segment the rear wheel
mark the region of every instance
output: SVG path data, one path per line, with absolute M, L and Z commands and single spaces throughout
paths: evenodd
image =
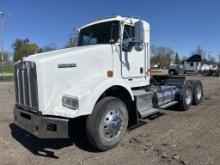
M 198 80 L 198 81 L 195 82 L 193 93 L 193 103 L 194 105 L 198 105 L 201 101 L 203 96 L 203 87 L 202 82 Z
M 98 102 L 95 107 L 92 114 L 88 116 L 86 124 L 87 134 L 88 139 L 93 146 L 99 150 L 102 151 L 108 150 L 112 148 L 118 144 L 122 138 L 126 131 L 128 124 L 128 113 L 126 105 L 120 100 L 118 98 L 112 97 L 106 97 Z
M 187 110 L 191 107 L 193 100 L 193 88 L 191 84 L 192 83 L 186 82 L 182 90 L 182 92 L 179 97 L 179 106 L 180 110 L 184 110 L 183 111 Z

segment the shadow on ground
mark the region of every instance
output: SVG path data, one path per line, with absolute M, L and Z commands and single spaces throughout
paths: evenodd
M 53 158 L 58 159 L 59 157 L 55 155 L 55 151 L 62 148 L 74 145 L 79 148 L 86 151 L 91 152 L 99 152 L 96 150 L 91 146 L 86 138 L 85 131 L 82 131 L 84 127 L 83 121 L 81 120 L 76 120 L 72 122 L 73 125 L 72 138 L 68 139 L 41 139 L 37 138 L 14 124 L 15 123 L 11 123 L 9 126 L 11 130 L 11 133 L 14 139 L 15 139 L 31 152 L 35 155 Z
M 178 103 L 177 104 L 162 110 L 167 111 L 172 111 L 181 112 L 185 112 L 182 110 L 180 110 Z
M 32 153 L 35 155 L 40 156 L 58 159 L 59 157 L 55 155 L 55 151 L 61 149 L 65 147 L 73 146 L 73 145 L 79 148 L 88 152 L 99 152 L 91 146 L 86 137 L 85 128 L 85 122 L 86 124 L 85 118 L 78 118 L 71 121 L 71 130 L 72 128 L 71 137 L 73 138 L 67 139 L 40 139 L 36 137 L 12 123 L 9 126 L 11 130 L 11 134 L 14 139 L 15 139 Z M 144 121 L 135 127 L 131 129 L 129 130 L 131 130 L 142 125 L 147 124 L 149 120 L 154 120 L 164 115 L 165 114 L 160 112 L 154 115 L 148 117 L 146 121 Z

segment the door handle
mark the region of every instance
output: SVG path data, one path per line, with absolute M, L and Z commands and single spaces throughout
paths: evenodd
M 140 72 L 142 75 L 143 71 L 143 67 L 140 67 Z

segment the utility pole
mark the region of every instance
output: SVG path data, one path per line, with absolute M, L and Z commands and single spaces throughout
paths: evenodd
M 1 59 L 2 73 L 2 79 L 5 80 L 4 67 L 4 36 L 3 38 L 4 28 L 3 30 L 4 26 L 3 27 L 4 23 L 4 18 L 8 16 L 9 16 L 9 15 L 1 11 L 0 12 L 0 45 L 1 49 L 0 47 L 1 55 Z

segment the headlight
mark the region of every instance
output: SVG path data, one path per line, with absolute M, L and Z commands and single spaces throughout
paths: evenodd
M 79 102 L 77 97 L 70 96 L 64 95 L 62 98 L 62 102 L 63 106 L 69 108 L 73 110 L 75 110 L 79 108 Z

